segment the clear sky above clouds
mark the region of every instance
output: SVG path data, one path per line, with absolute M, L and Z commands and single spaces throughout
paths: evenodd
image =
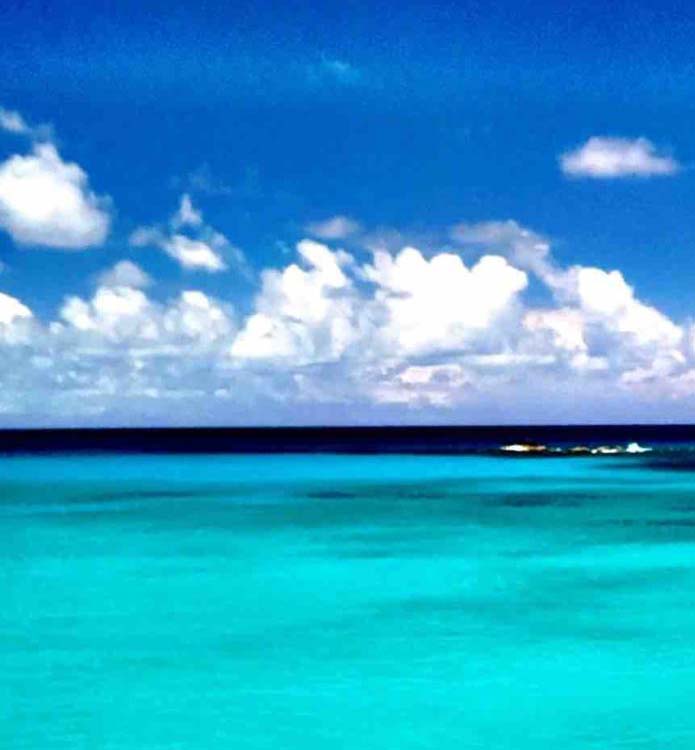
M 4 7 L 0 19 L 0 424 L 259 424 L 451 422 L 689 421 L 695 418 L 694 278 L 695 10 L 689 3 L 409 3 L 75 3 L 30 1 Z

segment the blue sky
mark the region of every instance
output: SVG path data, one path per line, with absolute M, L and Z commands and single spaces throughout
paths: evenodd
M 0 13 L 0 106 L 6 117 L 0 136 L 0 341 L 3 357 L 0 424 L 93 424 L 598 421 L 687 420 L 695 417 L 695 358 L 692 345 L 695 149 L 694 9 L 685 3 L 587 3 L 568 8 L 546 3 L 403 3 L 374 7 L 373 3 L 91 4 L 23 2 Z

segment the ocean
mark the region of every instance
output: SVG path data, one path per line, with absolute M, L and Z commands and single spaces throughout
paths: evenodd
M 693 428 L 500 428 L 496 430 L 229 431 L 0 433 L 0 747 L 15 750 L 92 749 L 115 750 L 419 749 L 562 750 L 589 749 L 691 750 L 695 745 L 695 436 Z M 655 449 L 642 455 L 510 458 L 489 449 L 525 436 L 559 444 L 637 440 Z

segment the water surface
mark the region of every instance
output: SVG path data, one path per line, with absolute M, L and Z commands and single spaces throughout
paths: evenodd
M 695 738 L 695 477 L 686 451 L 641 456 L 515 459 L 481 455 L 10 455 L 0 458 L 0 747 L 25 749 L 88 748 L 123 750 L 315 748 L 376 749 L 475 748 L 509 750 L 597 748 L 693 749 Z

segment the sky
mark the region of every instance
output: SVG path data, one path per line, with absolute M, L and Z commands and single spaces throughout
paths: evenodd
M 450 3 L 286 2 L 187 3 L 125 0 L 99 3 L 27 0 L 6 5 L 0 17 L 0 426 L 194 425 L 683 422 L 695 420 L 695 211 L 695 129 L 695 7 L 687 3 Z

